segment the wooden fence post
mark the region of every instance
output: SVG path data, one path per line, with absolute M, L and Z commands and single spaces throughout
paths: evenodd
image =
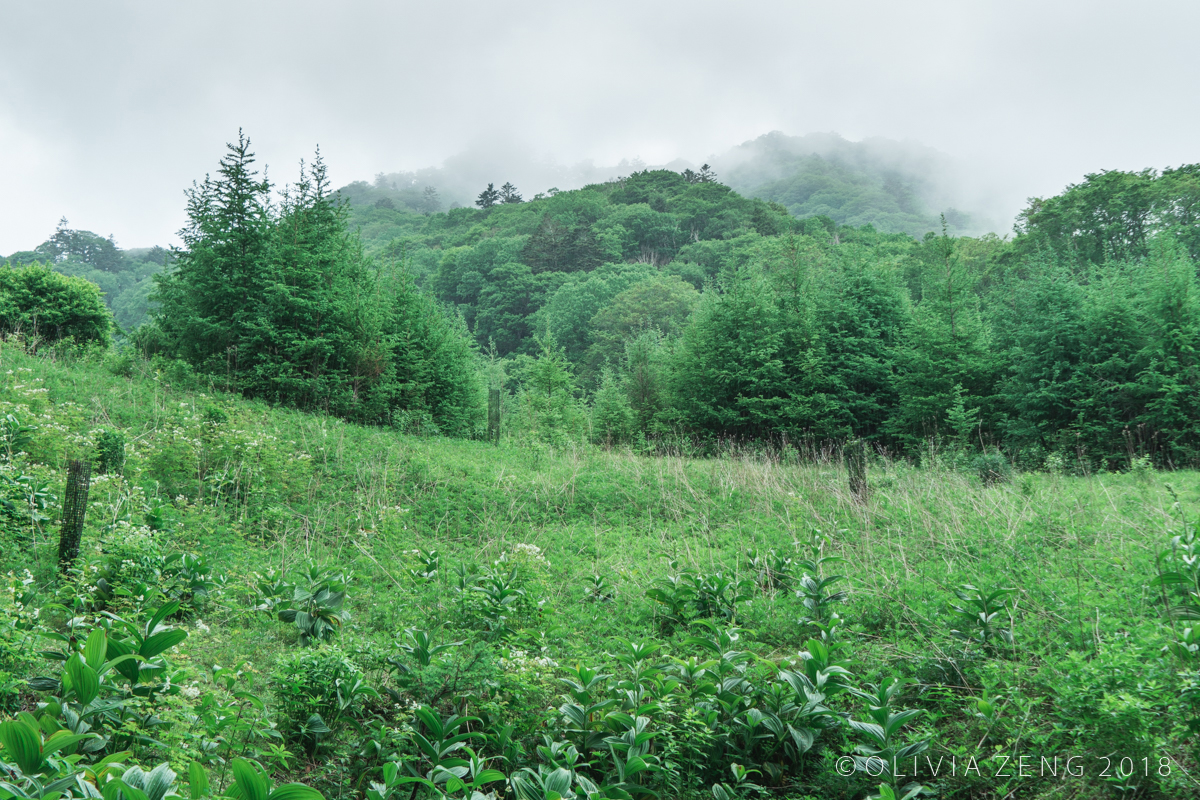
M 865 502 L 868 496 L 869 488 L 867 478 L 867 445 L 863 440 L 856 438 L 847 442 L 844 448 L 844 456 L 848 473 L 850 490 L 855 499 L 859 502 Z
M 489 438 L 493 443 L 498 445 L 500 436 L 500 390 L 496 388 L 494 389 L 489 389 L 488 412 L 488 434 Z

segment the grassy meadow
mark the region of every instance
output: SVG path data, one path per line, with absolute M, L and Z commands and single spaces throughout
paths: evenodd
M 28 680 L 62 668 L 37 654 L 56 643 L 42 634 L 86 631 L 109 617 L 143 620 L 172 598 L 182 604 L 167 622 L 188 636 L 163 654 L 155 692 L 124 691 L 127 712 L 106 716 L 108 746 L 147 766 L 168 760 L 186 788 L 191 763 L 201 764 L 215 790 L 231 784 L 230 761 L 252 757 L 277 781 L 302 781 L 330 797 L 715 797 L 858 798 L 919 791 L 941 798 L 1195 797 L 1200 791 L 1200 691 L 1186 622 L 1163 613 L 1183 597 L 1176 586 L 1151 585 L 1161 571 L 1183 568 L 1170 546 L 1200 511 L 1200 475 L 1194 472 L 1017 473 L 988 485 L 974 472 L 955 468 L 953 454 L 931 454 L 922 466 L 873 454 L 866 499 L 852 496 L 840 453 L 750 450 L 710 458 L 650 457 L 587 445 L 552 448 L 409 436 L 245 401 L 116 356 L 48 359 L 0 348 L 0 417 L 7 417 L 0 473 L 6 482 L 0 573 L 10 573 L 0 629 L 0 710 L 6 718 L 48 702 L 57 687 Z M 95 466 L 81 551 L 70 577 L 57 577 L 58 527 L 67 461 L 113 451 L 116 440 L 124 454 Z M 449 750 L 425 751 L 441 726 Z

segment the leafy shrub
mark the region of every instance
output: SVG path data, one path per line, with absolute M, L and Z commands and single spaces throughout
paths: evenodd
M 379 695 L 364 683 L 362 670 L 341 650 L 328 644 L 286 656 L 277 663 L 269 684 L 278 702 L 278 708 L 283 720 L 283 734 L 289 741 L 300 744 L 312 755 L 323 740 L 335 733 L 350 719 L 358 714 L 364 697 Z
M 411 708 L 414 704 L 438 706 L 448 699 L 458 702 L 465 696 L 484 696 L 495 691 L 502 677 L 500 668 L 507 665 L 502 658 L 499 664 L 492 648 L 482 641 L 467 646 L 464 642 L 450 642 L 436 645 L 430 640 L 422 639 L 423 631 L 411 631 L 407 642 L 400 645 L 403 655 L 389 657 L 386 662 L 395 677 L 395 685 L 384 686 L 384 692 L 400 707 Z
M 30 680 L 30 687 L 50 695 L 39 707 L 39 727 L 48 732 L 65 729 L 93 734 L 79 741 L 79 749 L 88 753 L 115 752 L 131 746 L 154 743 L 153 730 L 167 723 L 155 713 L 165 694 L 178 694 L 179 688 L 169 674 L 168 652 L 188 637 L 186 631 L 167 626 L 165 621 L 179 610 L 178 603 L 170 602 L 152 611 L 145 623 L 134 623 L 109 614 L 103 621 L 103 625 L 81 630 L 73 629 L 70 634 L 47 632 L 44 637 L 60 642 L 61 650 L 43 651 L 44 657 L 63 666 L 57 675 L 41 676 Z
M 174 553 L 164 559 L 162 572 L 166 585 L 165 593 L 170 598 L 179 602 L 183 612 L 190 613 L 205 611 L 226 583 L 225 575 L 214 575 L 211 565 L 204 556 L 187 553 Z
M 667 628 L 682 624 L 694 618 L 734 620 L 738 604 L 751 599 L 752 582 L 745 579 L 739 580 L 720 571 L 713 573 L 700 573 L 688 568 L 674 575 L 668 575 L 655 581 L 653 586 L 644 594 L 659 605 L 659 609 L 663 614 L 662 623 Z M 672 560 L 668 566 L 673 570 L 678 567 L 678 563 Z
M 163 572 L 165 561 L 159 539 L 149 527 L 119 520 L 103 538 L 102 553 L 91 557 L 75 571 L 73 586 L 65 585 L 63 590 L 77 592 L 87 605 L 98 610 L 135 598 L 147 599 L 149 595 L 162 594 L 164 581 Z
M 275 611 L 281 621 L 293 623 L 299 631 L 303 643 L 329 641 L 350 615 L 343 608 L 352 574 L 335 570 L 323 570 L 311 562 L 300 574 L 300 580 L 295 583 L 287 581 L 274 571 L 268 572 L 266 576 L 258 576 L 258 587 L 262 601 L 259 609 Z
M 125 461 L 125 438 L 119 431 L 101 431 L 96 440 L 96 452 L 97 470 L 99 474 L 107 474 L 118 475 L 122 473 Z
M 112 316 L 105 304 L 99 287 L 84 279 L 60 274 L 39 263 L 21 267 L 0 266 L 0 329 L 7 333 L 21 333 L 36 346 L 37 341 L 55 342 L 71 337 L 77 342 L 96 342 L 107 346 L 114 325 Z
M 983 646 L 987 650 L 992 651 L 1000 644 L 1013 645 L 1012 621 L 1009 615 L 1010 611 L 1009 598 L 1017 593 L 1016 588 L 994 588 L 987 591 L 970 584 L 963 584 L 954 591 L 960 603 L 951 606 L 958 618 L 959 628 L 951 631 L 952 636 Z
M 750 569 L 754 572 L 759 589 L 765 592 L 782 591 L 789 592 L 795 579 L 793 559 L 780 553 L 772 547 L 766 554 L 760 554 L 757 550 L 748 549 L 746 553 Z
M 24 425 L 18 417 L 8 412 L 0 421 L 0 446 L 6 459 L 11 461 L 15 455 L 28 449 L 33 440 L 34 428 Z
M 7 589 L 0 598 L 0 714 L 13 713 L 19 708 L 21 691 L 25 684 L 24 678 L 34 662 L 33 654 L 37 609 L 32 606 L 36 599 L 32 590 L 33 578 L 27 570 L 22 577 L 9 576 Z
M 1080 653 L 1070 653 L 1055 666 L 1048 688 L 1052 694 L 1051 708 L 1055 722 L 1071 726 L 1074 741 L 1079 742 L 1095 757 L 1111 757 L 1115 773 L 1120 757 L 1129 757 L 1137 763 L 1136 783 L 1162 783 L 1163 775 L 1157 774 L 1153 766 L 1166 751 L 1165 740 L 1173 727 L 1184 725 L 1189 715 L 1181 706 L 1175 688 L 1175 670 L 1155 653 L 1132 642 L 1118 638 L 1104 643 L 1104 659 L 1091 659 Z M 1143 776 L 1142 758 L 1150 758 L 1150 776 Z
M 1179 520 L 1178 533 L 1171 537 L 1168 548 L 1160 551 L 1157 555 L 1158 575 L 1150 582 L 1150 586 L 1159 588 L 1168 614 L 1173 617 L 1187 619 L 1200 619 L 1200 526 L 1187 518 L 1173 489 L 1167 486 L 1173 498 L 1172 512 Z M 1179 605 L 1173 605 L 1170 592 L 1183 599 Z
M 80 794 L 71 793 L 65 796 L 101 797 L 100 788 L 120 789 L 127 774 L 134 783 L 145 774 L 139 769 L 122 771 L 123 761 L 131 754 L 119 753 L 92 765 L 80 763 L 78 752 L 81 743 L 95 739 L 92 735 L 44 726 L 30 713 L 22 712 L 16 719 L 0 722 L 0 752 L 3 756 L 4 785 L 0 790 L 6 797 L 54 799 L 75 788 Z M 160 800 L 175 793 L 167 794 L 175 775 L 165 763 L 152 772 L 164 790 L 146 800 Z
M 1010 481 L 1012 472 L 1011 465 L 1005 457 L 998 452 L 988 452 L 977 456 L 972 463 L 973 468 L 985 486 L 992 486 Z

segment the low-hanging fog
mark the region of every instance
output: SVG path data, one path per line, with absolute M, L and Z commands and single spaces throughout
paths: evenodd
M 171 242 L 184 217 L 183 189 L 212 169 L 240 126 L 249 134 L 275 182 L 294 179 L 296 164 L 319 144 L 337 185 L 379 176 L 441 176 L 446 200 L 481 189 L 471 183 L 514 181 L 526 195 L 605 179 L 641 165 L 714 165 L 723 180 L 735 178 L 747 152 L 738 146 L 774 130 L 794 136 L 834 133 L 854 143 L 852 157 L 892 159 L 893 165 L 926 176 L 926 199 L 937 211 L 954 205 L 973 214 L 977 227 L 1006 232 L 1026 197 L 1053 194 L 1090 171 L 1159 168 L 1198 161 L 1195 131 L 1200 77 L 1192 39 L 1200 26 L 1200 8 L 1193 2 L 208 2 L 196 5 L 126 2 L 0 3 L 0 254 L 34 247 L 66 216 L 74 227 L 115 235 L 120 246 Z M 802 150 L 845 149 L 836 136 L 807 137 Z

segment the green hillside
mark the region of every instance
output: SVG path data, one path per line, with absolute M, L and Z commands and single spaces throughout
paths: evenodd
M 1055 197 L 1031 201 L 1015 238 L 954 236 L 949 220 L 919 238 L 817 216 L 798 220 L 781 205 L 740 195 L 710 171 L 643 170 L 606 182 L 528 199 L 510 183 L 482 186 L 474 208 L 415 211 L 381 189 L 355 185 L 334 193 L 320 158 L 292 184 L 274 187 L 256 172 L 254 155 L 244 137 L 226 153 L 217 173 L 189 192 L 189 221 L 168 268 L 104 299 L 116 311 L 156 296 L 159 306 L 148 324 L 125 329 L 137 351 L 187 368 L 247 397 L 404 430 L 484 437 L 486 392 L 499 390 L 513 430 L 531 442 L 632 444 L 641 452 L 714 453 L 725 440 L 833 448 L 854 437 L 917 461 L 942 451 L 964 462 L 1001 456 L 1020 468 L 1126 469 L 1138 458 L 1166 468 L 1200 465 L 1200 291 L 1197 287 L 1196 167 L 1092 175 Z M 729 175 L 752 184 L 787 166 L 802 144 L 874 172 L 904 160 L 883 145 L 764 137 Z M 154 261 L 132 261 L 108 240 L 62 228 L 42 250 L 55 270 L 92 276 L 102 287 L 161 267 Z M 4 331 L 26 335 L 60 312 L 43 306 L 32 272 L 5 271 L 14 288 L 0 314 Z
M 1191 650 L 1172 645 L 1186 624 L 1163 619 L 1163 601 L 1178 603 L 1184 587 L 1151 585 L 1157 574 L 1186 567 L 1200 491 L 1196 473 L 1032 474 L 991 486 L 974 475 L 872 457 L 869 499 L 855 500 L 836 453 L 803 464 L 768 452 L 731 451 L 719 459 L 649 458 L 584 446 L 546 448 L 410 437 L 236 399 L 122 358 L 33 358 L 9 344 L 0 349 L 5 430 L 3 563 L 13 591 L 0 596 L 0 683 L 5 709 L 76 709 L 99 736 L 84 762 L 127 749 L 146 768 L 166 760 L 183 776 L 191 762 L 205 764 L 214 790 L 232 782 L 231 758 L 255 758 L 278 783 L 298 779 L 332 797 L 356 797 L 400 763 L 400 775 L 433 776 L 476 758 L 514 781 L 487 783 L 500 796 L 537 797 L 534 782 L 559 778 L 597 797 L 708 797 L 719 782 L 734 796 L 822 797 L 855 798 L 887 778 L 838 774 L 838 758 L 900 751 L 919 754 L 917 778 L 940 798 L 1118 796 L 1124 785 L 1147 797 L 1191 797 L 1197 720 Z M 182 605 L 166 624 L 187 637 L 148 661 L 133 683 L 113 672 L 94 691 L 107 710 L 88 711 L 82 684 L 26 679 L 66 675 L 61 662 L 37 655 L 72 645 L 39 636 L 71 631 L 80 646 L 104 620 L 143 621 L 172 597 Z M 71 458 L 92 459 L 95 471 L 79 557 L 66 580 L 55 578 L 64 471 Z M 1021 757 L 1075 759 L 1081 775 L 994 777 Z M 434 788 L 398 784 L 383 797 L 470 796 L 434 776 Z M 883 704 L 896 717 L 881 743 L 862 722 L 879 713 L 878 685 L 896 687 Z M 424 749 L 443 725 L 470 735 L 459 750 Z M 958 760 L 956 775 L 931 776 L 926 760 Z M 1125 757 L 1137 768 L 1122 781 L 1100 773 Z M 131 636 L 113 621 L 109 641 Z

